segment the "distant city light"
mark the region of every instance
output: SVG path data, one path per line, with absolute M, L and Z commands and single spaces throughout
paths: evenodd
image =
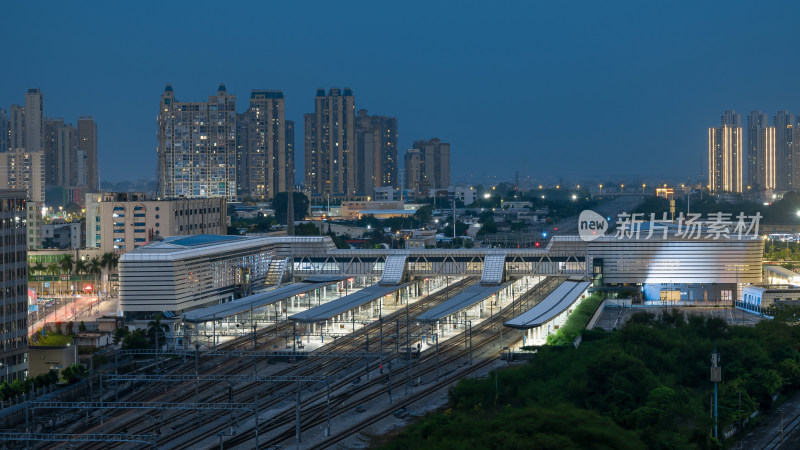
M 484 199 L 488 199 L 491 198 L 491 194 L 490 193 L 486 193 L 483 195 Z

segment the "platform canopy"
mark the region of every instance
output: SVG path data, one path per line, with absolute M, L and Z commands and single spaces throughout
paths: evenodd
M 288 318 L 292 321 L 310 323 L 321 322 L 354 309 L 375 300 L 398 291 L 412 284 L 413 283 L 403 283 L 405 284 L 394 286 L 371 285 L 356 292 L 309 309 L 293 315 Z
M 534 328 L 545 324 L 569 308 L 586 290 L 591 283 L 587 281 L 567 280 L 560 285 L 554 290 L 543 300 L 531 309 L 505 323 L 504 325 L 512 328 L 523 329 Z
M 183 314 L 184 321 L 194 323 L 207 322 L 244 313 L 268 305 L 339 282 L 345 277 L 316 276 L 308 278 L 303 281 L 286 285 L 273 289 L 237 299 L 231 302 L 219 304 L 190 311 Z
M 490 297 L 513 283 L 514 282 L 508 282 L 503 284 L 494 286 L 488 285 L 475 284 L 468 287 L 463 291 L 452 298 L 430 309 L 416 318 L 417 321 L 424 322 L 436 322 L 442 319 L 472 306 Z

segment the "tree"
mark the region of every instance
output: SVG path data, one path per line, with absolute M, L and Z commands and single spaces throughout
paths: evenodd
M 49 274 L 55 279 L 52 283 L 51 289 L 55 292 L 57 293 L 56 285 L 56 281 L 55 280 L 61 272 L 61 267 L 57 264 L 52 264 L 48 266 L 47 266 L 46 270 L 48 274 Z
M 311 223 L 303 223 L 295 226 L 295 235 L 300 236 L 319 236 L 320 234 L 319 230 L 315 224 Z
M 143 329 L 138 329 L 126 335 L 122 340 L 122 349 L 147 349 L 151 347 L 147 334 Z
M 99 257 L 96 256 L 90 260 L 88 264 L 88 273 L 94 276 L 94 284 L 93 288 L 95 293 L 99 296 L 98 289 L 98 279 L 102 272 L 102 264 Z
M 169 325 L 161 323 L 162 315 L 160 312 L 154 319 L 148 323 L 147 335 L 153 347 L 156 347 L 156 342 L 163 344 L 164 340 L 163 338 L 170 329 Z
M 414 219 L 423 224 L 432 221 L 432 214 L 434 209 L 432 205 L 426 205 L 419 208 L 414 214 Z
M 89 268 L 88 264 L 84 261 L 80 259 L 76 261 L 74 266 L 76 275 L 80 275 L 87 274 L 89 269 Z
M 111 273 L 115 270 L 118 264 L 119 257 L 120 256 L 114 253 L 108 252 L 101 255 L 101 266 L 106 269 L 108 277 L 109 279 Z M 104 290 L 108 291 L 108 285 Z
M 130 334 L 130 332 L 127 327 L 122 327 L 124 328 L 118 328 L 114 330 L 113 335 L 113 340 L 114 344 L 119 344 L 124 338 Z
M 63 272 L 67 274 L 72 274 L 75 263 L 74 258 L 70 255 L 63 255 L 59 263 L 60 266 Z
M 288 192 L 280 192 L 273 198 L 272 205 L 275 212 L 275 219 L 279 224 L 284 225 L 287 223 L 287 206 Z M 294 221 L 301 220 L 305 217 L 309 207 L 310 202 L 307 196 L 301 192 L 293 192 L 294 206 Z
M 70 383 L 73 383 L 80 380 L 86 373 L 86 369 L 83 365 L 79 364 L 74 364 L 62 370 L 62 377 Z
M 29 269 L 30 273 L 37 274 L 41 274 L 45 272 L 47 268 L 40 262 L 35 263 L 37 264 L 32 265 Z

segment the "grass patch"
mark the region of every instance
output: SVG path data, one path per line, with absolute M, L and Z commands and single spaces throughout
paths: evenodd
M 561 327 L 553 334 L 547 337 L 547 343 L 550 345 L 570 345 L 584 329 L 587 323 L 602 302 L 604 297 L 599 293 L 595 293 L 590 296 L 582 300 L 582 301 L 569 316 L 565 324 Z
M 53 334 L 47 334 L 45 337 L 40 337 L 35 346 L 64 346 L 68 344 L 72 344 L 72 336 L 67 335 Z

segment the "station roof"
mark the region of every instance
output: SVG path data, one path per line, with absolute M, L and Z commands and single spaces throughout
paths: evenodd
M 226 235 L 194 235 L 190 236 L 175 236 L 167 237 L 160 241 L 154 241 L 121 255 L 120 262 L 145 261 L 172 261 L 185 258 L 200 257 L 227 251 L 263 247 L 273 243 L 270 238 Z
M 389 294 L 391 294 L 411 284 L 412 283 L 405 283 L 401 285 L 389 286 L 373 285 L 362 289 L 356 292 L 296 314 L 289 317 L 290 320 L 301 322 L 320 322 L 358 307 Z
M 507 282 L 502 284 L 493 286 L 477 284 L 469 286 L 462 292 L 450 299 L 430 309 L 416 318 L 417 321 L 426 322 L 435 322 L 471 306 L 479 302 L 488 298 L 513 283 Z
M 591 282 L 585 281 L 567 280 L 550 293 L 547 297 L 531 309 L 505 323 L 504 325 L 512 328 L 525 329 L 534 328 L 543 325 L 557 316 L 569 308 L 588 287 Z
M 286 285 L 238 299 L 230 302 L 197 309 L 184 313 L 183 317 L 185 321 L 194 323 L 205 322 L 241 314 L 253 309 L 262 307 L 304 293 L 341 281 L 345 277 L 334 277 L 319 276 L 307 278 L 303 281 Z
M 778 265 L 765 265 L 764 269 L 775 273 L 779 275 L 788 279 L 792 279 L 800 277 L 800 274 L 788 269 Z

